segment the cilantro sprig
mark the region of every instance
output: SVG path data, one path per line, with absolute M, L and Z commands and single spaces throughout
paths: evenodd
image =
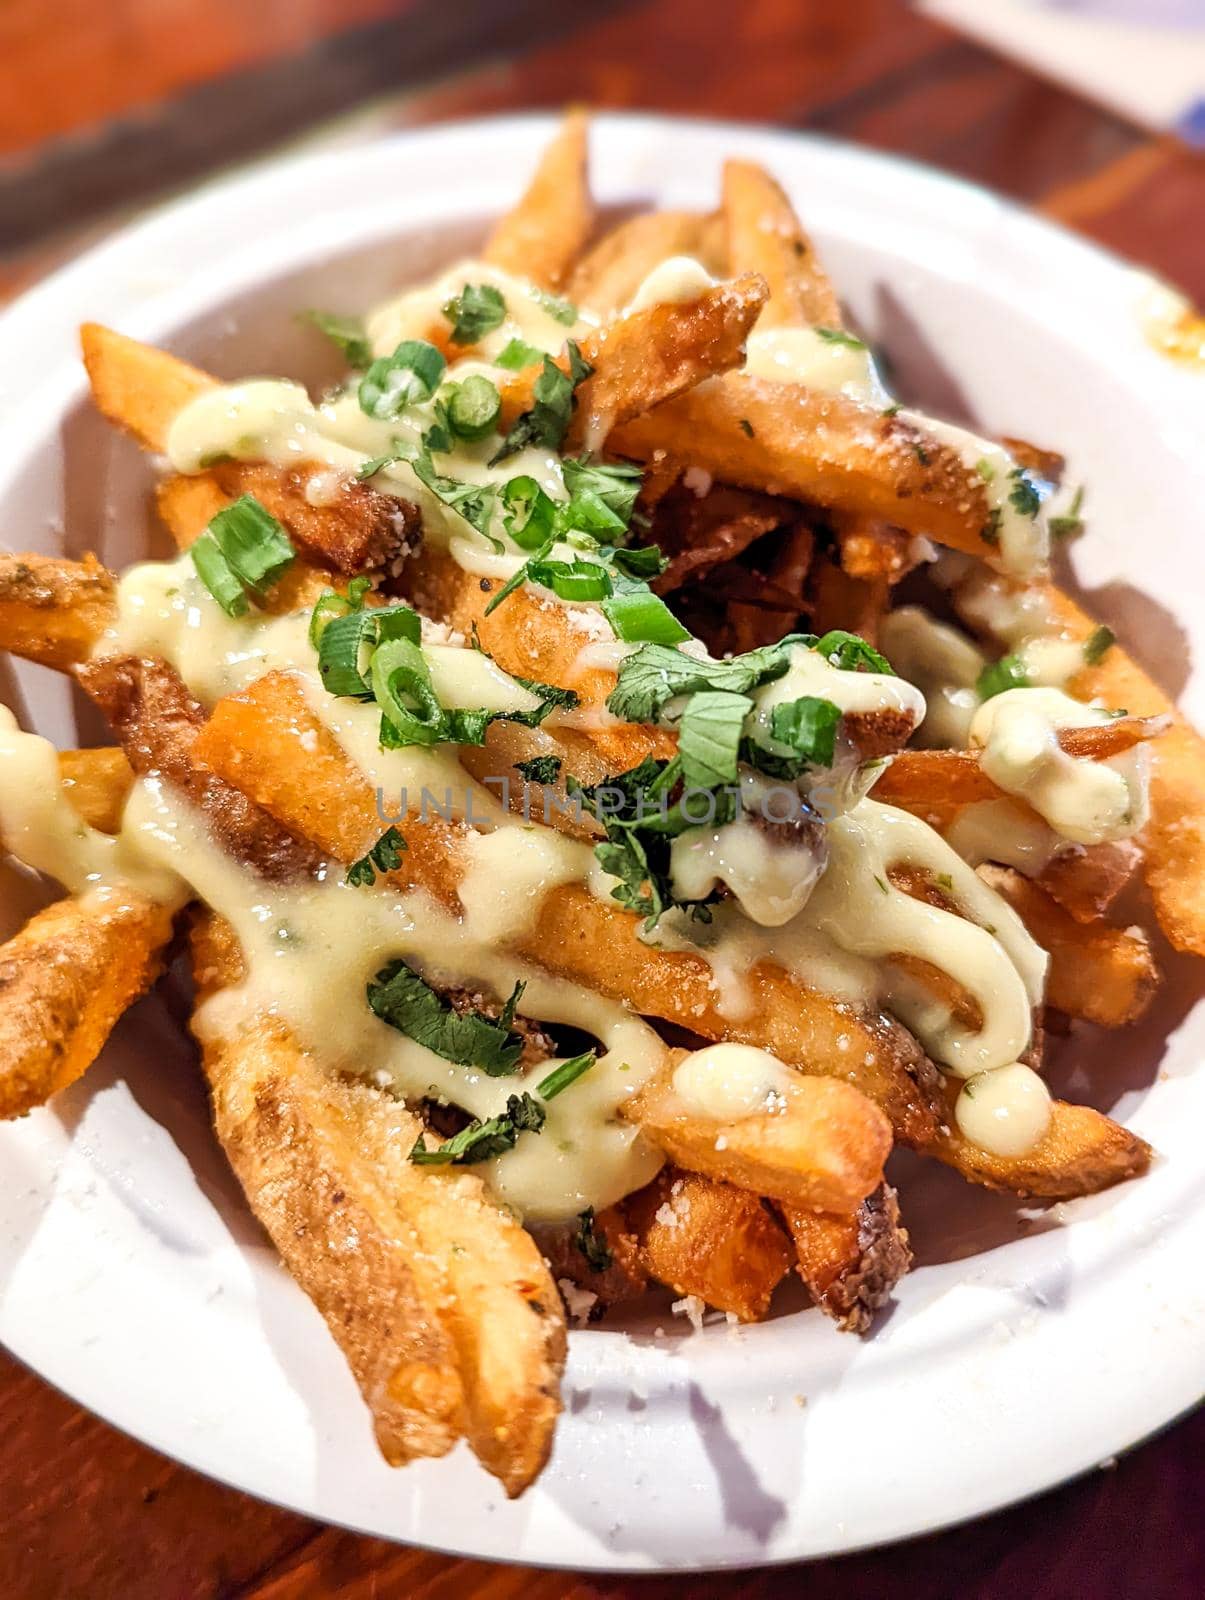
M 466 283 L 458 295 L 448 300 L 442 307 L 442 314 L 453 324 L 450 335 L 451 342 L 458 345 L 474 344 L 487 334 L 500 326 L 506 315 L 506 302 L 500 290 L 493 285 Z
M 492 1077 L 511 1076 L 517 1071 L 523 1047 L 523 1037 L 512 1029 L 515 1011 L 525 986 L 518 982 L 496 1020 L 476 1011 L 458 1012 L 401 959 L 395 959 L 377 973 L 365 990 L 369 1006 L 382 1021 L 444 1059 L 463 1066 L 478 1069 Z

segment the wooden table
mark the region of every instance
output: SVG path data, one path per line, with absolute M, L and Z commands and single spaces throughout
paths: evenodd
M 1018 197 L 1205 297 L 1205 164 L 1170 140 L 1155 139 L 916 16 L 896 0 L 750 0 L 722 9 L 703 0 L 601 0 L 578 7 L 559 0 L 114 0 L 9 0 L 0 11 L 0 234 L 0 290 L 14 291 L 144 202 L 226 162 L 257 154 L 377 95 L 368 124 L 386 126 L 569 101 L 761 120 L 828 133 L 934 163 Z M 1154 1600 L 1205 1593 L 1201 1500 L 1205 1413 L 1199 1413 L 1104 1471 L 975 1525 L 865 1556 L 760 1574 L 676 1580 L 591 1579 L 447 1559 L 329 1529 L 212 1483 L 118 1434 L 0 1356 L 0 1594 L 7 1600 L 208 1600 L 272 1600 L 578 1596 L 913 1597 L 1056 1600 L 1132 1594 Z M 1035 1375 L 1033 1444 L 1042 1451 L 1040 1375 Z

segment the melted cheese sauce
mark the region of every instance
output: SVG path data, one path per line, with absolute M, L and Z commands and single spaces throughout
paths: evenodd
M 839 393 L 881 408 L 891 404 L 891 397 L 883 384 L 870 349 L 864 343 L 825 336 L 814 328 L 791 328 L 757 329 L 748 338 L 745 370 L 752 376 L 787 383 L 796 383 L 824 393 Z
M 995 1070 L 976 1075 L 964 1085 L 955 1104 L 955 1120 L 964 1136 L 989 1153 L 1008 1158 L 1023 1155 L 1041 1140 L 1050 1125 L 1052 1097 L 1041 1077 L 1029 1067 L 1019 1063 L 1011 1063 Z
M 980 703 L 976 683 L 988 659 L 960 630 L 940 622 L 920 606 L 901 606 L 887 613 L 880 625 L 880 646 L 899 674 L 922 690 L 927 710 L 914 742 L 929 748 L 966 748 L 971 722 Z
M 379 1021 L 364 1001 L 364 986 L 387 960 L 403 956 L 429 978 L 502 997 L 524 980 L 523 1015 L 584 1030 L 601 1042 L 599 1062 L 549 1105 L 545 1128 L 481 1169 L 498 1195 L 532 1220 L 557 1220 L 612 1203 L 650 1180 L 662 1160 L 618 1114 L 623 1101 L 668 1059 L 658 1034 L 624 1008 L 504 953 L 555 886 L 578 882 L 605 898 L 614 886 L 586 844 L 516 819 L 464 771 L 453 748 L 381 750 L 377 708 L 326 694 L 307 635 L 309 616 L 226 618 L 183 558 L 133 567 L 120 582 L 117 619 L 98 651 L 163 657 L 206 706 L 273 669 L 292 671 L 317 717 L 401 819 L 424 788 L 467 821 L 459 921 L 420 894 L 346 885 L 341 867 L 294 885 L 267 884 L 223 854 L 189 806 L 152 778 L 135 784 L 121 833 L 111 840 L 86 826 L 63 800 L 51 747 L 0 720 L 0 829 L 9 848 L 77 893 L 135 884 L 172 906 L 198 896 L 233 923 L 247 957 L 244 983 L 207 1001 L 197 1026 L 222 1032 L 276 1014 L 337 1070 L 361 1074 L 410 1100 L 434 1096 L 482 1118 L 502 1113 L 509 1095 L 536 1087 L 553 1063 L 501 1080 L 446 1061 Z M 910 1025 L 934 1058 L 971 1083 L 958 1101 L 987 1149 L 1039 1135 L 1036 1094 L 1015 1062 L 1029 1044 L 1032 1010 L 1041 1001 L 1046 959 L 1010 909 L 922 822 L 865 798 L 875 773 L 841 731 L 832 769 L 803 775 L 798 788 L 824 820 L 822 844 L 790 842 L 741 818 L 725 828 L 691 830 L 673 843 L 672 875 L 680 893 L 701 897 L 722 882 L 732 893 L 706 926 L 670 912 L 648 941 L 699 953 L 709 964 L 720 1007 L 735 1020 L 752 1005 L 748 971 L 766 958 L 853 1008 L 889 1008 Z M 306 492 L 321 505 L 371 459 L 414 453 L 433 417 L 429 401 L 386 423 L 364 415 L 353 389 L 316 403 L 295 383 L 261 378 L 203 393 L 173 420 L 166 451 L 175 469 L 194 473 L 220 457 L 325 467 Z M 835 701 L 845 712 L 903 715 L 939 742 L 970 727 L 962 694 L 983 664 L 973 646 L 923 614 L 894 614 L 889 655 L 900 657 L 904 678 L 841 671 L 801 646 L 783 678 L 756 691 L 747 733 L 773 752 L 773 708 L 808 694 Z M 499 381 L 493 361 L 513 337 L 551 353 L 590 325 L 565 326 L 532 287 L 471 260 L 372 313 L 366 327 L 377 354 L 446 326 L 441 307 L 468 283 L 494 283 L 507 302 L 504 322 L 448 367 L 445 382 L 478 373 Z M 890 400 L 867 349 L 798 329 L 757 331 L 749 341 L 748 372 L 882 404 Z M 718 1045 L 687 1055 L 675 1070 L 674 1089 L 698 1113 L 729 1120 L 770 1106 L 792 1073 L 771 1055 L 739 1045 Z M 490 528 L 500 552 L 420 482 L 406 458 L 382 466 L 372 482 L 419 505 L 425 527 L 467 571 L 508 579 L 524 560 L 496 516 Z M 438 699 L 449 707 L 531 710 L 536 698 L 484 657 L 426 628 L 423 642 Z M 567 496 L 557 456 L 530 449 L 490 469 L 496 436 L 440 457 L 442 473 L 479 485 L 530 474 L 557 501 Z M 625 652 L 599 610 L 545 597 L 583 634 L 576 671 L 617 665 Z M 696 260 L 666 260 L 641 283 L 630 309 L 690 299 L 713 281 Z M 947 973 L 975 1002 L 981 1023 L 969 1028 L 892 962 L 906 954 Z M 1012 571 L 1044 559 L 1044 524 L 1015 515 L 1003 496 L 1000 549 Z M 972 465 L 987 460 L 1004 486 L 1013 461 L 997 446 L 918 417 Z M 889 881 L 898 864 L 940 877 L 960 915 L 912 899 Z M 559 719 L 595 727 L 615 720 L 592 707 Z
M 732 1122 L 777 1109 L 784 1104 L 796 1075 L 772 1054 L 758 1048 L 736 1043 L 720 1043 L 686 1054 L 673 1071 L 672 1088 L 689 1111 L 715 1121 Z
M 1060 728 L 1099 726 L 1111 720 L 1108 712 L 1080 703 L 1053 688 L 1016 688 L 989 699 L 974 716 L 970 732 L 972 746 L 979 748 L 982 768 L 1003 791 L 1025 800 L 1062 837 L 1084 846 L 1129 838 L 1143 827 L 1147 818 L 1146 751 L 1139 746 L 1106 762 L 1072 758 L 1061 749 L 1057 735 Z

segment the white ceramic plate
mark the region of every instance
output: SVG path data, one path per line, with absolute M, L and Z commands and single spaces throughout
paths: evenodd
M 900 1164 L 919 1263 L 872 1339 L 860 1343 L 799 1308 L 741 1333 L 716 1325 L 697 1335 L 667 1313 L 573 1337 L 555 1457 L 535 1489 L 511 1505 L 465 1452 L 395 1473 L 378 1459 L 355 1387 L 316 1313 L 276 1265 L 209 1134 L 203 1096 L 180 1034 L 182 996 L 169 990 L 129 1016 L 100 1065 L 52 1106 L 0 1131 L 0 1336 L 14 1352 L 79 1401 L 157 1448 L 221 1479 L 319 1518 L 461 1553 L 569 1566 L 642 1569 L 756 1564 L 842 1551 L 931 1529 L 1022 1498 L 1109 1457 L 1188 1408 L 1201 1394 L 1205 1303 L 1205 1081 L 1199 972 L 1175 961 L 1159 1012 L 1136 1031 L 1071 1048 L 1057 1076 L 1071 1094 L 1115 1111 L 1162 1152 L 1148 1179 L 1044 1213 L 966 1187 L 945 1171 Z M 910 165 L 815 140 L 740 127 L 602 116 L 595 132 L 597 187 L 606 203 L 711 207 L 725 155 L 763 158 L 790 188 L 862 326 L 889 346 L 900 382 L 933 405 L 1061 449 L 1090 488 L 1091 538 L 1075 556 L 1096 604 L 1179 689 L 1202 642 L 1200 508 L 1205 502 L 1205 379 L 1171 366 L 1144 343 L 1135 311 L 1144 285 L 1116 261 L 982 192 Z M 107 242 L 28 295 L 0 321 L 0 531 L 10 547 L 99 552 L 114 565 L 146 550 L 148 465 L 89 412 L 74 326 L 89 317 L 171 346 L 228 376 L 264 370 L 324 378 L 322 342 L 292 320 L 299 307 L 355 309 L 456 254 L 514 197 L 551 125 L 538 117 L 412 133 L 368 148 L 296 159 L 205 190 Z M 61 679 L 5 661 L 0 691 L 37 728 L 66 743 L 97 731 Z M 11 922 L 41 890 L 11 875 Z M 1205 721 L 1205 675 L 1196 671 L 1183 702 Z

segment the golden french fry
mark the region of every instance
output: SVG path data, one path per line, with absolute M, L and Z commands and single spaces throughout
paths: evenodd
M 513 1496 L 530 1484 L 547 1459 L 559 1406 L 558 1384 L 565 1357 L 565 1331 L 558 1296 L 534 1243 L 518 1223 L 489 1199 L 479 1178 L 469 1173 L 416 1167 L 407 1159 L 423 1127 L 417 1116 L 373 1087 L 329 1077 L 277 1019 L 259 1015 L 242 1028 L 216 1033 L 197 1022 L 218 1134 L 253 1208 L 291 1272 L 325 1318 L 368 1402 L 382 1452 L 393 1465 L 421 1456 L 443 1455 L 463 1432 L 481 1461 Z M 237 980 L 242 964 L 229 926 L 208 915 L 194 936 L 194 966 L 202 996 Z
M 730 272 L 759 272 L 767 282 L 771 296 L 758 321 L 763 328 L 816 325 L 838 328 L 842 323 L 839 301 L 813 246 L 783 189 L 767 170 L 753 162 L 730 160 L 724 163 L 722 201 Z
M 873 644 L 877 639 L 879 622 L 887 606 L 890 592 L 887 578 L 880 576 L 866 578 L 852 576 L 835 561 L 822 557 L 813 563 L 809 575 L 813 630 L 818 633 L 840 628 L 857 634 Z
M 566 288 L 571 302 L 609 320 L 622 312 L 650 272 L 671 256 L 690 256 L 719 275 L 724 275 L 723 242 L 718 220 L 696 212 L 654 212 L 635 215 L 617 224 L 582 255 Z
M 772 962 L 759 962 L 749 974 L 750 1006 L 738 1021 L 719 1010 L 711 969 L 701 956 L 651 947 L 639 938 L 640 918 L 574 884 L 564 884 L 543 897 L 530 927 L 517 929 L 511 947 L 535 963 L 709 1039 L 731 1038 L 760 1047 L 805 1070 L 842 1079 L 864 1092 L 886 1112 L 901 1139 L 923 1148 L 933 1136 L 941 1106 L 938 1073 L 914 1039 L 902 1027 L 874 1011 L 863 1011 L 801 984 Z M 198 738 L 194 753 L 296 835 L 345 863 L 358 859 L 379 837 L 381 822 L 371 788 L 311 712 L 295 683 L 285 674 L 269 674 L 243 692 L 220 700 Z M 400 887 L 420 886 L 452 910 L 459 910 L 462 829 L 437 815 L 407 818 L 402 827 L 410 847 L 392 880 Z
M 600 450 L 613 428 L 715 375 L 729 371 L 743 362 L 745 339 L 766 299 L 765 281 L 750 275 L 715 285 L 685 302 L 660 303 L 631 313 L 589 334 L 580 343 L 580 354 L 594 371 L 576 390 L 576 404 L 565 445 L 566 450 Z M 531 368 L 502 385 L 501 426 L 506 426 L 531 406 L 536 376 Z M 559 364 L 568 371 L 567 356 Z
M 649 1274 L 681 1295 L 694 1297 L 747 1323 L 760 1320 L 767 1314 L 773 1292 L 791 1267 L 791 1248 L 783 1230 L 759 1196 L 704 1175 L 668 1166 L 652 1183 L 623 1203 L 624 1217 L 637 1238 L 640 1261 Z
M 731 372 L 721 379 L 703 383 L 617 429 L 609 441 L 612 450 L 645 461 L 661 450 L 690 461 L 719 480 L 889 522 L 911 534 L 922 534 L 996 564 L 999 552 L 981 536 L 990 525 L 990 508 L 981 479 L 947 446 L 900 415 L 883 413 L 840 394 L 829 394 Z
M 851 1211 L 882 1181 L 882 1167 L 892 1147 L 891 1128 L 883 1114 L 860 1092 L 831 1078 L 794 1074 L 779 1087 L 774 1106 L 730 1122 L 690 1107 L 674 1090 L 671 1072 L 650 1080 L 621 1106 L 621 1116 L 638 1123 L 645 1135 L 680 1166 L 767 1197 L 818 1210 Z
M 1205 741 L 1176 710 L 1168 698 L 1118 644 L 1112 645 L 1095 665 L 1086 666 L 1069 685 L 1069 692 L 1081 699 L 1097 697 L 1115 708 L 1123 708 L 1133 717 L 1172 716 L 1172 725 L 1154 745 L 1150 785 L 1151 818 L 1145 833 L 1144 873 L 1161 927 L 1174 948 L 1205 956 Z M 1094 621 L 1065 595 L 1050 586 L 1047 595 L 1049 606 L 1067 638 L 1086 640 L 1096 630 Z
M 946 1085 L 950 1108 L 947 1123 L 931 1152 L 970 1181 L 992 1188 L 1045 1199 L 1069 1199 L 1095 1193 L 1147 1171 L 1153 1153 L 1147 1142 L 1091 1107 L 1055 1100 L 1047 1133 L 1034 1147 L 1021 1156 L 1000 1156 L 986 1151 L 966 1139 L 954 1122 L 953 1108 L 960 1086 L 956 1079 Z
M 162 952 L 172 933 L 172 912 L 130 887 L 96 890 L 54 903 L 37 914 L 0 949 L 0 1118 L 20 1117 L 81 1076 L 97 1057 L 122 1013 L 154 983 L 162 968 Z
M 969 752 L 907 749 L 899 752 L 875 783 L 875 799 L 909 812 L 945 835 L 969 806 L 1006 798 L 980 766 L 977 756 Z M 1090 922 L 1103 915 L 1131 876 L 1141 854 L 1137 846 L 1128 841 L 1067 847 L 1044 866 L 1035 881 L 1078 921 Z M 1021 814 L 1040 821 L 1023 801 L 1010 797 L 1009 802 Z
M 536 1238 L 553 1277 L 561 1288 L 567 1283 L 595 1297 L 597 1304 L 588 1307 L 590 1313 L 639 1298 L 648 1289 L 648 1273 L 641 1260 L 639 1240 L 629 1226 L 622 1209 L 615 1205 L 596 1214 L 591 1223 L 592 1240 L 605 1247 L 610 1262 L 589 1258 L 581 1243 L 581 1223 L 538 1229 Z
M 61 670 L 87 658 L 103 631 L 116 619 L 115 581 L 109 571 L 91 554 L 79 562 L 33 554 L 0 553 L 0 647 L 26 659 Z
M 64 793 L 74 808 L 89 825 L 105 833 L 114 834 L 119 830 L 124 806 L 135 776 L 123 751 L 115 746 L 60 751 L 58 757 L 59 772 Z
M 1161 979 L 1144 932 L 1135 928 L 1120 930 L 1100 923 L 1084 924 L 1074 919 L 1048 895 L 1017 872 L 1005 867 L 986 865 L 979 868 L 980 875 L 1017 912 L 1037 942 L 1051 954 L 1046 993 L 1047 1003 L 1071 1016 L 1106 1027 L 1121 1027 L 1140 1018 L 1147 1010 Z
M 77 670 L 81 684 L 107 717 L 135 772 L 159 774 L 202 812 L 219 843 L 238 860 L 267 878 L 287 879 L 315 868 L 319 859 L 312 847 L 296 839 L 251 803 L 241 791 L 227 783 L 196 758 L 195 749 L 206 716 L 173 669 L 161 661 L 115 656 L 99 658 Z
M 556 136 L 544 151 L 535 174 L 520 201 L 495 226 L 482 251 L 482 259 L 497 268 L 555 290 L 565 281 L 594 226 L 594 208 L 587 175 L 589 118 L 583 109 L 568 112 Z
M 883 1182 L 852 1214 L 833 1215 L 779 1203 L 779 1208 L 791 1234 L 797 1257 L 797 1270 L 817 1305 L 846 1331 L 864 1333 L 902 1276 L 908 1271 L 912 1260 L 907 1233 L 901 1224 L 898 1197 L 891 1185 Z
M 99 324 L 85 322 L 80 331 L 83 357 L 96 405 L 103 415 L 129 432 L 148 450 L 163 451 L 169 428 L 176 415 L 199 394 L 215 386 L 216 380 L 169 353 L 136 341 Z

